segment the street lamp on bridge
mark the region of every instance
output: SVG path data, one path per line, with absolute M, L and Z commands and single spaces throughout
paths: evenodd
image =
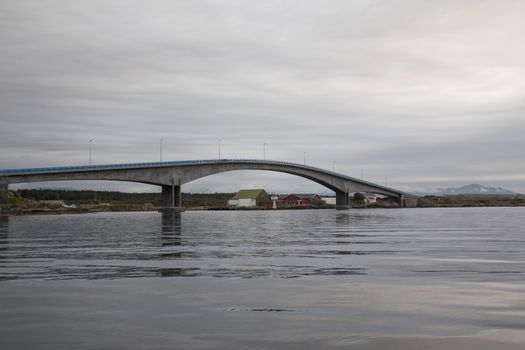
M 90 139 L 89 140 L 89 165 L 93 164 L 92 163 L 92 141 L 94 140 Z
M 163 144 L 163 138 L 160 138 L 160 163 L 162 163 L 163 159 L 162 160 Z

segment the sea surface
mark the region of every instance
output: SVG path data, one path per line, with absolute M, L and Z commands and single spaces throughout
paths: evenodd
M 386 349 L 525 349 L 525 208 L 430 208 L 426 209 L 387 209 L 255 211 L 192 211 L 171 215 L 149 212 L 0 217 L 0 349 Z

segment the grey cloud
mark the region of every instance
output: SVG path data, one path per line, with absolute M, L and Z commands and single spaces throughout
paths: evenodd
M 391 185 L 408 186 L 440 180 L 449 182 L 494 181 L 512 184 L 514 190 L 525 191 L 525 166 L 521 161 L 525 80 L 525 46 L 520 38 L 525 26 L 521 18 L 525 5 L 520 1 L 425 1 L 266 1 L 259 4 L 236 1 L 100 1 L 80 2 L 58 1 L 0 1 L 0 106 L 0 168 L 77 164 L 87 162 L 87 140 L 94 139 L 94 161 L 106 163 L 158 160 L 158 139 L 165 139 L 165 159 L 216 158 L 218 137 L 222 139 L 223 157 L 262 158 L 262 143 L 267 143 L 268 158 L 301 162 L 306 151 L 309 164 L 330 168 L 335 160 L 338 171 L 359 177 L 362 170 L 376 182 L 388 178 Z M 204 190 L 256 184 L 279 188 L 294 187 L 298 180 L 276 175 L 235 173 L 188 185 L 188 189 Z M 314 184 L 299 182 L 305 188 L 316 188 Z

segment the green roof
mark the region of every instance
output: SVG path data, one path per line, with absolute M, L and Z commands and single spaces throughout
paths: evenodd
M 244 189 L 246 190 L 241 190 L 236 193 L 232 199 L 253 199 L 260 200 L 265 198 L 269 196 L 268 195 L 264 189 Z

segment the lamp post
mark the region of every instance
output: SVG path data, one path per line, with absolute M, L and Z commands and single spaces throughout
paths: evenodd
M 263 143 L 263 160 L 267 159 L 266 158 L 266 143 Z
M 160 163 L 162 163 L 163 159 L 162 160 L 163 144 L 163 138 L 160 138 Z
M 89 140 L 89 165 L 93 164 L 92 163 L 92 141 L 94 140 L 90 139 Z

